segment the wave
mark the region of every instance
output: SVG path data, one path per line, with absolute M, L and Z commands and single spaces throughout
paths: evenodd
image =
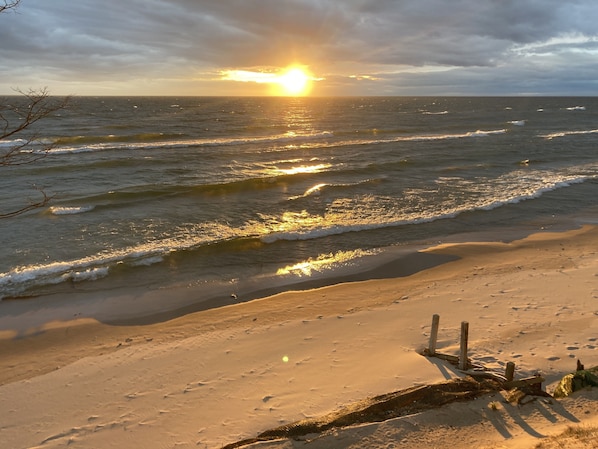
M 575 107 L 570 107 L 564 108 L 568 111 L 585 111 L 586 109 L 586 107 L 584 106 L 573 106 Z
M 486 137 L 494 135 L 504 134 L 508 131 L 502 127 L 502 129 L 488 130 L 482 130 L 470 131 L 462 133 L 448 134 L 424 134 L 408 136 L 401 136 L 391 140 L 396 142 L 403 141 L 419 141 L 460 139 L 467 138 Z
M 486 211 L 540 197 L 548 192 L 594 179 L 595 175 L 580 176 L 576 174 L 556 176 L 541 172 L 529 174 L 527 169 L 514 171 L 490 184 L 472 182 L 463 178 L 463 189 L 470 189 L 469 200 L 456 204 L 445 204 L 431 199 L 438 207 L 423 207 L 409 211 L 396 207 L 395 198 L 384 198 L 365 195 L 358 199 L 352 197 L 338 200 L 325 216 L 312 215 L 305 211 L 299 212 L 286 211 L 279 216 L 262 216 L 258 213 L 258 219 L 233 227 L 226 223 L 208 223 L 186 226 L 173 231 L 172 236 L 116 250 L 104 251 L 77 259 L 68 260 L 18 267 L 0 274 L 0 298 L 20 295 L 35 288 L 67 282 L 95 281 L 110 276 L 113 270 L 129 267 L 149 266 L 163 262 L 165 258 L 178 254 L 182 256 L 204 250 L 214 253 L 233 254 L 249 244 L 272 244 L 279 241 L 293 241 L 310 240 L 349 233 L 419 224 L 453 218 L 463 213 L 475 211 Z M 318 190 L 344 188 L 360 184 L 325 184 L 321 183 L 307 190 L 304 194 L 315 195 Z M 447 177 L 444 182 L 455 185 L 461 182 L 459 177 Z M 423 201 L 427 193 L 423 191 L 413 193 Z M 496 197 L 497 192 L 503 197 Z
M 57 155 L 107 151 L 132 150 L 163 150 L 196 147 L 221 147 L 260 144 L 278 144 L 283 145 L 282 150 L 331 148 L 355 145 L 368 145 L 401 142 L 428 141 L 484 137 L 506 133 L 507 129 L 494 129 L 492 130 L 479 130 L 448 134 L 413 134 L 374 139 L 362 138 L 342 140 L 337 139 L 343 133 L 334 133 L 330 131 L 323 131 L 304 134 L 298 134 L 291 132 L 271 136 L 201 139 L 174 139 L 137 141 L 133 139 L 129 141 L 114 141 L 58 146 L 49 150 L 50 154 Z M 365 135 L 377 135 L 377 132 L 369 132 Z M 73 139 L 86 139 L 88 137 L 74 137 Z M 66 143 L 69 138 L 62 138 Z M 263 152 L 269 149 L 262 149 Z
M 442 111 L 438 112 L 423 111 L 422 114 L 427 115 L 445 115 L 449 113 L 447 110 Z
M 28 141 L 24 139 L 9 139 L 5 140 L 0 140 L 0 149 L 5 148 L 12 148 L 21 146 L 27 143 L 28 143 Z
M 24 292 L 29 288 L 47 285 L 53 285 L 69 281 L 76 282 L 88 280 L 96 280 L 108 276 L 111 267 L 132 258 L 141 260 L 145 256 L 151 258 L 158 252 L 164 252 L 166 248 L 157 248 L 148 250 L 143 253 L 136 249 L 116 251 L 111 253 L 102 253 L 74 260 L 52 262 L 45 264 L 41 264 L 18 267 L 8 272 L 0 273 L 0 297 L 15 296 Z
M 146 185 L 77 198 L 77 202 L 90 203 L 94 205 L 86 206 L 61 206 L 53 208 L 50 212 L 55 215 L 74 214 L 88 212 L 97 208 L 119 207 L 133 203 L 139 203 L 155 199 L 161 199 L 165 197 L 198 196 L 224 196 L 255 191 L 286 187 L 290 184 L 300 183 L 311 178 L 319 172 L 286 172 L 282 171 L 278 174 L 237 180 L 227 182 L 196 185 L 189 185 L 157 186 L 153 184 Z
M 350 189 L 361 185 L 373 183 L 378 183 L 382 181 L 382 179 L 379 178 L 375 179 L 367 179 L 351 183 L 335 183 L 337 184 L 321 183 L 317 184 L 307 189 L 302 195 L 292 196 L 287 199 L 290 201 L 321 195 L 324 191 L 329 190 Z
M 85 213 L 93 210 L 95 206 L 51 206 L 48 210 L 51 214 L 56 215 L 71 215 Z
M 73 282 L 94 281 L 108 276 L 109 272 L 109 267 L 100 267 L 98 268 L 92 268 L 81 271 L 74 271 L 67 275 L 67 279 L 71 279 Z M 64 281 L 63 277 L 60 278 Z
M 145 267 L 161 263 L 168 257 L 174 256 L 183 257 L 201 251 L 207 251 L 211 254 L 216 253 L 228 254 L 237 252 L 255 244 L 262 245 L 258 237 L 264 227 L 262 223 L 248 222 L 236 229 L 225 223 L 215 222 L 182 226 L 174 231 L 172 236 L 140 243 L 136 245 L 119 249 L 107 250 L 79 258 L 17 267 L 0 274 L 0 299 L 14 297 L 28 293 L 38 288 L 70 282 L 96 281 L 130 268 Z
M 72 145 L 121 142 L 146 142 L 177 139 L 182 137 L 182 133 L 138 133 L 140 134 L 118 135 L 113 134 L 98 136 L 67 136 L 59 137 L 53 140 L 54 145 Z
M 359 232 L 410 225 L 415 225 L 454 218 L 464 213 L 476 211 L 488 211 L 511 204 L 515 204 L 528 200 L 536 199 L 548 192 L 568 187 L 585 182 L 590 179 L 595 179 L 591 176 L 579 176 L 566 179 L 561 179 L 550 181 L 539 180 L 537 184 L 530 189 L 521 189 L 511 196 L 501 199 L 495 199 L 490 197 L 485 201 L 475 204 L 467 204 L 447 210 L 437 210 L 428 215 L 422 214 L 413 214 L 405 218 L 395 219 L 377 222 L 369 222 L 365 221 L 360 223 L 353 219 L 353 224 L 332 224 L 310 229 L 301 229 L 270 233 L 261 237 L 262 242 L 270 244 L 279 241 L 296 241 L 317 239 L 337 235 L 353 232 Z M 514 174 L 515 178 L 520 178 L 518 174 Z
M 377 145 L 404 142 L 417 142 L 436 141 L 473 138 L 488 137 L 508 133 L 507 129 L 501 128 L 502 129 L 468 131 L 463 133 L 443 134 L 420 134 L 404 135 L 387 138 L 373 139 L 351 139 L 310 144 L 309 146 L 299 146 L 298 148 L 311 150 L 329 148 L 337 148 L 349 146 Z
M 253 137 L 219 138 L 212 138 L 172 139 L 160 141 L 152 140 L 143 141 L 133 140 L 124 142 L 120 140 L 93 143 L 82 145 L 64 146 L 50 149 L 50 153 L 56 155 L 89 152 L 124 150 L 135 150 L 170 149 L 194 147 L 216 147 L 246 145 L 269 143 L 292 143 L 328 138 L 333 136 L 333 132 L 325 131 L 315 133 L 299 134 L 292 132 L 285 133 L 280 135 Z
M 320 194 L 325 187 L 329 186 L 330 185 L 325 183 L 321 183 L 312 187 L 305 191 L 306 192 L 302 195 L 297 197 L 292 197 L 288 199 L 294 199 L 311 196 L 314 195 L 320 195 Z
M 575 135 L 579 135 L 594 134 L 598 133 L 598 129 L 594 129 L 592 130 L 570 131 L 564 131 L 553 133 L 542 135 L 540 136 L 548 140 L 553 140 L 551 139 Z
M 199 226 L 195 229 L 180 229 L 175 236 L 160 240 L 141 243 L 135 246 L 109 251 L 104 251 L 77 259 L 50 262 L 43 264 L 35 264 L 17 267 L 7 272 L 0 273 L 0 299 L 20 295 L 32 288 L 54 285 L 66 282 L 78 282 L 98 280 L 107 276 L 118 267 L 136 267 L 153 265 L 162 262 L 166 256 L 179 251 L 186 251 L 198 248 L 214 245 L 235 239 L 239 240 L 237 231 L 224 225 L 210 224 L 212 225 Z
M 513 121 L 509 121 L 508 123 L 516 126 L 524 126 L 526 122 L 526 120 L 511 120 Z
M 293 186 L 316 180 L 323 174 L 327 175 L 333 173 L 337 175 L 347 174 L 353 177 L 357 176 L 368 177 L 359 181 L 344 183 L 316 183 L 302 194 L 290 196 L 286 199 L 290 201 L 320 195 L 323 191 L 333 190 L 350 189 L 363 184 L 375 184 L 383 181 L 384 177 L 376 177 L 380 169 L 380 164 L 368 164 L 362 167 L 326 164 L 302 165 L 298 159 L 295 167 L 292 161 L 278 161 L 277 166 L 289 162 L 289 168 L 280 168 L 262 167 L 261 176 L 251 177 L 244 179 L 235 179 L 221 182 L 195 185 L 166 185 L 162 186 L 153 184 L 141 185 L 107 192 L 94 195 L 83 196 L 71 199 L 73 206 L 65 205 L 50 207 L 49 212 L 54 215 L 76 214 L 112 208 L 117 208 L 166 198 L 195 197 L 226 197 L 230 195 L 243 194 L 268 190 L 287 189 Z M 386 163 L 385 168 L 394 165 L 403 166 L 409 162 L 403 160 Z M 256 168 L 248 168 L 249 172 Z M 80 206 L 81 202 L 86 206 Z
M 368 179 L 347 183 L 321 183 L 312 187 L 302 194 L 289 197 L 289 201 L 315 195 L 326 189 L 350 188 L 361 184 L 382 182 L 382 178 L 368 176 L 379 171 L 379 165 L 371 164 L 361 167 L 321 163 L 318 159 L 310 159 L 311 164 L 305 164 L 303 159 L 292 159 L 284 161 L 277 161 L 272 166 L 268 165 L 240 167 L 237 179 L 233 179 L 203 184 L 180 184 L 168 185 L 146 184 L 95 194 L 75 197 L 65 204 L 51 207 L 48 211 L 54 215 L 78 214 L 106 208 L 116 208 L 142 202 L 162 199 L 166 197 L 207 197 L 235 195 L 267 190 L 274 190 L 313 181 L 323 175 L 334 173 L 338 175 L 364 176 Z M 393 164 L 405 165 L 407 161 L 402 161 L 387 163 L 386 167 Z
M 368 140 L 352 142 L 353 143 L 365 144 L 398 142 L 407 141 L 425 141 L 444 140 L 457 139 L 481 137 L 486 137 L 494 135 L 503 134 L 508 131 L 504 129 L 467 131 L 468 132 L 449 134 L 421 134 L 402 136 L 398 136 L 390 139 Z

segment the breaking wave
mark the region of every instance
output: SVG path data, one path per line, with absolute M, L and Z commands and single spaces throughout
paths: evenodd
M 71 207 L 65 206 L 52 206 L 49 208 L 49 212 L 54 215 L 72 215 L 84 213 L 94 210 L 94 206 L 75 206 Z

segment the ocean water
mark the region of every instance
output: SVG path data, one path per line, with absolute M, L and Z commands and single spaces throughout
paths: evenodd
M 485 234 L 506 240 L 514 232 L 525 233 L 594 221 L 598 216 L 598 98 L 408 98 L 404 97 L 344 98 L 167 98 L 75 97 L 67 109 L 35 125 L 38 142 L 55 144 L 49 155 L 34 164 L 0 168 L 0 212 L 14 209 L 36 195 L 35 186 L 54 196 L 49 206 L 0 222 L 0 299 L 45 295 L 67 297 L 76 292 L 114 292 L 121 288 L 154 289 L 166 286 L 191 286 L 197 288 L 199 300 L 241 290 L 244 284 L 263 289 L 271 285 L 292 285 L 305 279 L 326 278 L 372 266 L 395 250 Z M 0 151 L 19 143 L 17 139 L 0 141 Z

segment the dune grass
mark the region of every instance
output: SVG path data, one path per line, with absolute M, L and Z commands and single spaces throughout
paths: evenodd
M 570 426 L 559 435 L 552 436 L 541 442 L 536 445 L 534 449 L 587 449 L 594 449 L 598 440 L 598 426 L 594 426 L 590 427 L 586 426 Z

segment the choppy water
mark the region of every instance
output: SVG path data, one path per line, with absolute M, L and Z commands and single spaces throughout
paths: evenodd
M 54 196 L 50 206 L 0 222 L 0 298 L 123 287 L 154 287 L 167 284 L 219 286 L 232 291 L 235 284 L 247 279 L 287 280 L 332 273 L 334 269 L 355 265 L 385 247 L 443 240 L 461 233 L 489 231 L 499 234 L 506 229 L 536 230 L 554 225 L 559 219 L 577 216 L 592 222 L 598 207 L 598 98 L 75 98 L 67 110 L 40 123 L 37 130 L 40 141 L 56 143 L 49 156 L 32 165 L 1 168 L 0 212 L 18 207 L 28 196 L 35 198 L 34 184 Z M 17 141 L 0 141 L 0 150 L 13 145 Z

